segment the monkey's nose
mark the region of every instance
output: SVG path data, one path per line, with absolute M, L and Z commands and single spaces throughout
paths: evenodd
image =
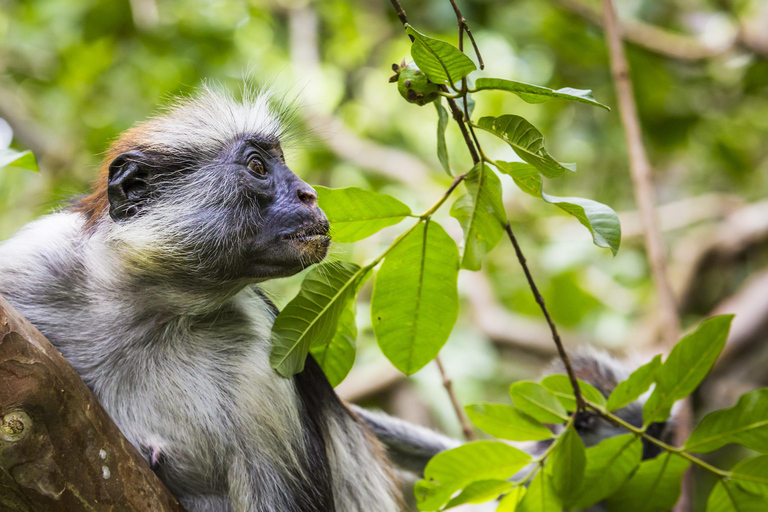
M 299 200 L 306 205 L 310 207 L 315 207 L 317 204 L 317 196 L 315 191 L 310 187 L 302 187 L 297 190 Z

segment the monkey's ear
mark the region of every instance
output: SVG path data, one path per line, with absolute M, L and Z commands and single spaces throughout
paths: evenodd
M 145 163 L 146 159 L 144 154 L 139 151 L 130 151 L 121 154 L 114 159 L 109 166 L 108 185 L 107 191 L 110 208 L 109 212 L 112 219 L 117 222 L 134 216 L 139 210 L 149 195 L 148 172 Z

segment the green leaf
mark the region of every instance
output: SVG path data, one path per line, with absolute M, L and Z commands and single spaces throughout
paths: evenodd
M 658 355 L 648 363 L 638 368 L 624 381 L 619 383 L 613 391 L 610 396 L 607 403 L 607 410 L 612 411 L 619 409 L 638 399 L 644 393 L 648 390 L 655 380 L 656 373 L 661 364 L 661 355 Z
M 506 480 L 532 461 L 531 456 L 520 450 L 501 442 L 491 441 L 475 441 L 435 455 L 426 466 L 424 473 L 425 482 L 417 488 L 418 510 L 437 510 L 445 504 L 457 490 L 464 488 L 474 482 L 486 480 Z
M 302 283 L 300 292 L 279 314 L 272 327 L 273 343 L 270 359 L 270 365 L 284 377 L 289 377 L 303 370 L 306 357 L 311 345 L 321 345 L 329 342 L 336 332 L 339 317 L 350 301 L 354 299 L 359 285 L 368 273 L 357 265 L 347 262 L 317 265 L 307 275 Z
M 457 319 L 459 306 L 457 284 L 459 257 L 456 244 L 437 222 L 428 221 L 419 225 L 396 245 L 386 258 L 376 278 L 371 304 L 372 324 L 379 346 L 384 354 L 396 368 L 409 375 L 419 370 L 436 356 L 447 340 Z
M 21 152 L 10 149 L 0 150 L 0 168 L 9 167 L 19 168 L 35 172 L 39 172 L 35 157 L 31 151 L 21 151 Z
M 327 216 L 332 228 L 331 234 L 335 241 L 346 243 L 354 242 L 366 238 L 386 227 L 396 224 L 412 213 L 408 206 L 391 196 L 372 192 L 355 187 L 337 189 L 315 186 L 318 196 L 318 204 Z
M 561 176 L 566 170 L 575 171 L 575 164 L 561 164 L 552 157 L 545 148 L 543 135 L 532 125 L 522 117 L 514 115 L 505 115 L 498 117 L 483 117 L 478 122 L 478 127 L 494 134 L 509 144 L 515 152 L 521 159 L 537 168 L 546 178 L 555 178 Z
M 517 95 L 525 101 L 529 103 L 541 103 L 547 101 L 551 98 L 557 98 L 586 103 L 609 110 L 610 108 L 596 101 L 593 96 L 591 90 L 582 90 L 570 88 L 564 88 L 556 90 L 545 87 L 510 80 L 495 78 L 479 78 L 474 89 L 478 91 L 483 90 L 503 90 L 511 92 Z
M 665 421 L 669 415 L 674 402 L 687 396 L 694 391 L 710 371 L 725 345 L 733 315 L 721 315 L 706 320 L 697 330 L 681 339 L 671 351 L 667 359 L 657 371 L 655 389 L 644 406 L 643 413 L 644 423 L 649 424 L 655 422 Z
M 553 204 L 574 217 L 591 232 L 595 245 L 611 249 L 614 255 L 618 252 L 621 240 L 621 226 L 617 215 L 611 208 L 598 202 L 587 199 L 571 197 L 556 197 L 543 192 L 541 175 L 533 166 L 524 163 L 496 161 L 499 170 L 511 176 L 518 187 L 528 194 L 541 199 L 548 203 Z
M 356 340 L 358 331 L 356 321 L 356 300 L 350 300 L 342 312 L 339 318 L 335 335 L 324 343 L 313 343 L 310 348 L 310 352 L 319 364 L 330 383 L 334 387 L 341 383 L 353 367 L 356 355 Z
M 406 32 L 414 38 L 411 48 L 411 55 L 417 65 L 433 83 L 440 84 L 448 83 L 452 84 L 458 81 L 476 69 L 475 65 L 470 58 L 457 48 L 443 41 L 429 37 L 417 31 L 410 25 L 406 25 Z
M 642 441 L 632 434 L 625 434 L 603 440 L 597 445 L 586 449 L 586 470 L 581 488 L 574 498 L 566 503 L 571 510 L 583 510 L 603 500 L 615 492 L 627 479 L 640 463 L 642 455 Z
M 450 166 L 449 154 L 447 148 L 445 134 L 449 119 L 448 113 L 443 106 L 440 97 L 438 100 L 434 102 L 438 115 L 437 138 L 437 154 L 440 162 L 446 173 L 450 176 L 454 176 Z
M 575 398 L 569 377 L 561 374 L 555 374 L 545 377 L 541 382 L 542 386 L 554 394 L 567 411 L 576 411 L 576 403 Z M 606 403 L 604 395 L 600 391 L 590 384 L 579 379 L 578 382 L 583 397 L 590 402 L 600 407 L 604 407 Z
M 501 499 L 495 512 L 515 512 L 518 505 L 524 497 L 527 489 L 522 485 L 517 485 L 506 495 Z
M 457 496 L 449 501 L 445 508 L 448 509 L 467 503 L 481 503 L 497 499 L 500 495 L 513 489 L 513 483 L 505 480 L 482 480 L 470 484 Z
M 731 479 L 720 479 L 710 494 L 707 506 L 707 512 L 764 512 L 768 503 L 768 456 L 762 455 L 739 463 L 731 470 L 732 474 Z
M 554 437 L 553 433 L 538 421 L 513 407 L 503 404 L 481 403 L 467 406 L 465 410 L 473 424 L 485 432 L 497 438 L 515 441 L 532 441 L 549 439 Z
M 548 457 L 545 472 L 549 473 L 552 486 L 562 502 L 567 503 L 573 500 L 580 490 L 584 477 L 586 462 L 585 446 L 575 429 L 572 427 L 567 429 L 560 435 L 552 452 Z
M 627 482 L 615 493 L 607 499 L 608 512 L 668 512 L 678 500 L 680 493 L 682 476 L 691 463 L 676 454 L 668 452 L 653 459 L 643 461 L 637 470 Z
M 510 394 L 515 405 L 518 409 L 539 421 L 547 423 L 561 423 L 568 420 L 569 416 L 565 409 L 555 396 L 547 389 L 535 382 L 524 381 L 520 381 L 510 385 Z
M 553 488 L 547 472 L 543 471 L 539 471 L 533 479 L 524 497 L 515 510 L 518 512 L 562 512 L 562 507 L 560 501 Z
M 730 443 L 738 443 L 760 452 L 768 452 L 768 387 L 746 393 L 740 397 L 736 405 L 730 408 L 716 411 L 706 415 L 688 439 L 685 445 L 685 450 L 704 453 L 712 451 Z
M 461 262 L 461 267 L 470 270 L 480 270 L 482 258 L 497 245 L 504 233 L 504 226 L 507 222 L 502 200 L 502 185 L 495 173 L 486 165 L 479 163 L 468 173 L 464 181 L 466 187 L 469 193 L 459 198 L 452 207 L 450 214 L 459 221 L 465 235 L 465 240 Z

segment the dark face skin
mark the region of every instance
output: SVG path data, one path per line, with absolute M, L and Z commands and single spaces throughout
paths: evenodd
M 161 213 L 164 203 L 181 201 L 185 207 L 166 221 L 174 228 L 170 233 L 194 234 L 174 240 L 183 250 L 169 258 L 167 267 L 178 273 L 220 282 L 239 280 L 257 281 L 292 275 L 325 258 L 330 243 L 328 221 L 318 206 L 316 192 L 295 175 L 287 166 L 277 139 L 251 135 L 233 141 L 212 161 L 204 165 L 195 164 L 201 159 L 187 153 L 183 157 L 154 154 L 141 150 L 124 153 L 116 158 L 110 166 L 108 191 L 111 217 L 117 222 L 129 222 L 143 214 Z

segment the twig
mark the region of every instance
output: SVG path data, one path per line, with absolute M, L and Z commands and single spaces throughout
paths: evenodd
M 659 312 L 662 319 L 662 336 L 668 347 L 676 342 L 679 331 L 679 322 L 675 300 L 666 270 L 667 265 L 665 251 L 657 214 L 650 166 L 642 139 L 642 134 L 634 99 L 627 62 L 615 12 L 611 0 L 604 0 L 604 22 L 610 56 L 611 68 L 616 89 L 620 112 L 630 159 L 630 167 L 636 200 L 638 205 L 653 277 L 657 291 Z
M 528 266 L 525 258 L 508 221 L 504 229 L 514 247 L 518 260 L 524 272 L 530 288 L 546 320 L 551 332 L 554 341 L 557 347 L 559 355 L 566 369 L 571 384 L 573 388 L 577 406 L 579 411 L 583 410 L 585 406 L 585 402 L 583 397 L 575 374 L 556 327 L 550 316 L 544 300 L 537 287 Z
M 453 389 L 452 381 L 446 372 L 442 364 L 440 357 L 436 355 L 435 361 L 441 376 L 443 385 L 446 390 L 449 397 L 455 413 L 459 421 L 465 438 L 470 441 L 475 439 L 471 426 L 467 420 L 462 409 Z
M 478 63 L 481 70 L 484 70 L 484 63 L 481 54 L 469 27 L 466 20 L 460 10 L 455 1 L 456 0 L 450 0 L 452 6 L 456 15 L 457 21 L 459 28 L 459 49 L 463 52 L 463 34 L 465 31 L 470 40 L 478 60 Z
M 609 51 L 612 75 L 615 84 L 621 117 L 630 160 L 630 167 L 636 200 L 638 205 L 652 273 L 658 296 L 658 307 L 661 323 L 662 337 L 667 347 L 671 347 L 677 340 L 680 328 L 680 322 L 676 303 L 667 271 L 666 255 L 655 204 L 650 164 L 643 144 L 640 124 L 635 103 L 629 71 L 619 26 L 612 0 L 603 0 L 603 20 Z M 676 429 L 677 441 L 686 440 L 691 431 L 691 403 L 689 398 L 683 404 L 683 410 Z M 682 492 L 675 510 L 681 512 L 690 511 L 693 481 L 689 470 L 683 480 Z

